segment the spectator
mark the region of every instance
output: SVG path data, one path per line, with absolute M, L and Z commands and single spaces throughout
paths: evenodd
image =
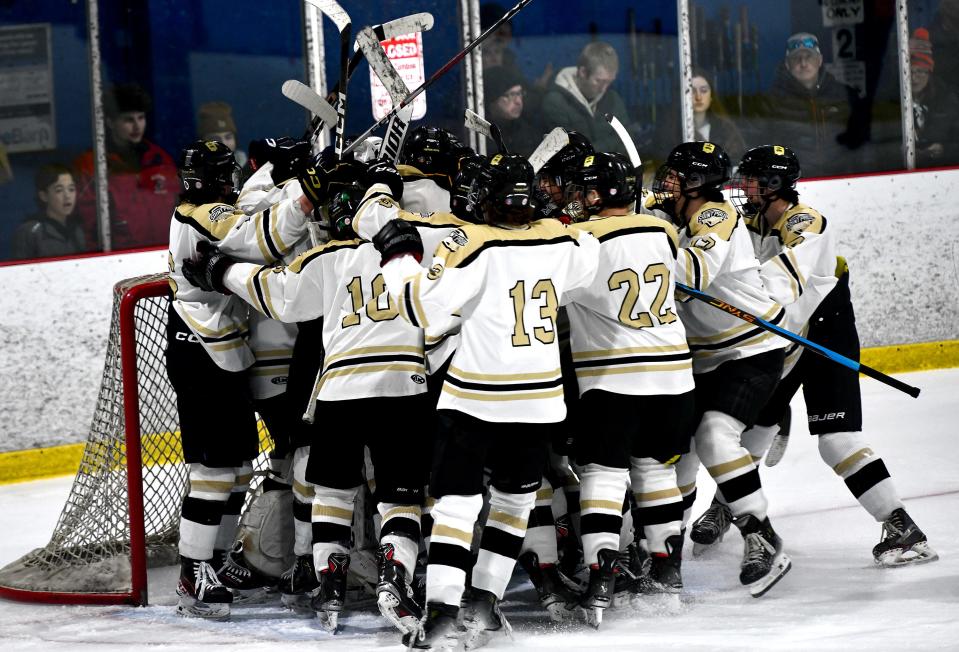
M 824 69 L 818 38 L 812 34 L 803 32 L 790 36 L 786 44 L 785 59 L 765 100 L 764 115 L 770 119 L 762 138 L 788 144 L 804 163 L 804 171 L 808 171 L 812 176 L 838 173 L 848 171 L 852 162 L 847 150 L 839 143 L 844 140 L 851 113 L 860 105 L 856 90 L 842 83 Z
M 959 99 L 954 91 L 943 84 L 934 76 L 935 63 L 928 30 L 924 28 L 917 28 L 909 40 L 911 81 L 916 142 L 916 162 L 919 167 L 956 164 L 959 147 L 959 131 L 955 118 L 959 113 Z
M 714 87 L 704 72 L 694 68 L 691 82 L 692 88 L 695 134 L 694 141 L 708 141 L 720 144 L 733 160 L 738 160 L 745 151 L 745 144 L 743 138 L 738 129 L 730 118 L 719 97 L 713 93 Z
M 582 50 L 576 66 L 567 67 L 560 70 L 553 85 L 544 98 L 542 108 L 547 130 L 557 126 L 579 132 L 594 144 L 596 151 L 626 153 L 622 143 L 615 132 L 606 121 L 604 114 L 610 113 L 626 123 L 627 119 L 626 107 L 620 95 L 610 87 L 616 78 L 618 70 L 618 57 L 614 49 L 608 43 L 596 41 L 589 44 Z
M 940 85 L 953 89 L 959 89 L 959 0 L 941 0 L 934 15 L 929 29 L 931 41 L 937 52 L 936 76 Z
M 515 71 L 507 67 L 493 67 L 484 72 L 486 118 L 498 126 L 502 134 L 504 142 L 511 153 L 529 156 L 541 140 L 540 131 L 527 118 L 524 111 L 524 104 L 526 96 L 525 80 Z M 495 148 L 493 144 L 489 143 L 488 148 Z
M 137 84 L 118 84 L 109 89 L 104 96 L 107 132 L 107 157 L 109 196 L 111 250 L 162 245 L 168 241 L 170 216 L 177 198 L 178 183 L 175 164 L 169 154 L 144 137 L 147 124 L 146 116 L 152 105 L 149 95 Z M 78 192 L 78 209 L 84 226 L 87 242 L 98 242 L 98 229 L 94 153 L 90 151 L 79 156 L 74 165 L 79 175 Z
M 39 167 L 35 179 L 35 196 L 39 209 L 37 213 L 25 219 L 13 234 L 11 248 L 11 259 L 25 259 L 67 255 L 83 252 L 85 248 L 83 228 L 76 211 L 77 192 L 74 174 L 70 168 L 60 164 L 49 164 Z
M 203 103 L 198 110 L 198 138 L 205 141 L 210 140 L 220 141 L 232 151 L 238 166 L 243 167 L 248 159 L 247 154 L 238 148 L 237 128 L 232 115 L 232 108 L 228 103 L 217 101 Z
M 512 21 L 508 21 L 496 30 L 484 43 L 481 48 L 484 73 L 489 68 L 507 67 L 514 69 L 517 73 L 522 74 L 516 60 L 516 53 L 508 46 L 512 43 L 513 33 Z M 496 3 L 487 3 L 481 6 L 480 13 L 481 30 L 483 33 L 506 13 L 506 9 Z M 533 83 L 527 83 L 525 87 L 538 102 L 541 98 L 553 76 L 553 63 L 548 62 L 540 76 Z

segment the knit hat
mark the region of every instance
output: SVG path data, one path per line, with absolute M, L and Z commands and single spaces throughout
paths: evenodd
M 237 133 L 237 129 L 232 116 L 232 109 L 230 105 L 224 102 L 215 101 L 202 104 L 199 108 L 198 113 L 198 136 L 204 137 L 210 134 L 226 132 Z
M 152 107 L 152 102 L 150 97 L 142 87 L 137 84 L 129 83 L 121 83 L 111 87 L 104 93 L 104 110 L 107 116 L 112 118 L 126 112 L 149 112 Z
M 786 57 L 790 56 L 802 50 L 811 50 L 821 55 L 818 38 L 810 33 L 803 32 L 794 34 L 787 39 L 786 46 Z
M 512 88 L 518 85 L 525 88 L 527 84 L 525 79 L 514 67 L 508 66 L 494 66 L 483 71 L 484 83 L 484 98 L 487 103 L 493 103 Z
M 934 60 L 932 54 L 933 50 L 928 31 L 926 28 L 920 27 L 915 30 L 909 40 L 909 49 L 911 62 L 911 66 L 928 70 L 931 72 L 934 68 Z

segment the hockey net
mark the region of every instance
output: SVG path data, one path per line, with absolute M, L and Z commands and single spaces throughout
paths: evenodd
M 147 567 L 176 564 L 180 506 L 187 489 L 187 465 L 183 462 L 175 393 L 165 370 L 167 308 L 170 300 L 170 287 L 165 273 L 123 280 L 114 286 L 112 315 L 103 374 L 92 423 L 75 479 L 49 543 L 0 570 L 0 596 L 26 601 L 81 604 L 147 604 Z M 258 483 L 267 463 L 265 452 L 254 463 L 254 483 Z M 260 422 L 261 450 L 269 440 Z

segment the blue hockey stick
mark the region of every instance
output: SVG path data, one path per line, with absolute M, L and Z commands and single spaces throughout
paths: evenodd
M 753 323 L 761 328 L 802 346 L 816 353 L 848 368 L 868 376 L 903 392 L 915 398 L 919 395 L 920 389 L 902 382 L 868 366 L 833 351 L 749 313 L 724 301 L 717 299 L 684 284 L 677 283 L 676 287 L 683 292 L 710 305 L 726 312 L 749 323 Z

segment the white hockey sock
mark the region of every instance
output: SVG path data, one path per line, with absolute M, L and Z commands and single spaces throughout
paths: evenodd
M 697 493 L 697 477 L 700 466 L 700 460 L 695 449 L 695 441 L 690 441 L 690 452 L 683 455 L 675 465 L 676 473 L 676 481 L 682 497 L 682 507 L 683 511 L 682 525 L 683 529 L 691 519 L 692 509 Z
M 490 507 L 472 576 L 472 586 L 492 593 L 501 599 L 502 598 L 523 544 L 529 517 L 536 500 L 536 492 L 520 493 L 509 493 L 501 491 L 493 486 L 489 487 Z
M 417 505 L 407 505 L 381 502 L 376 506 L 382 521 L 379 538 L 381 544 L 392 544 L 394 548 L 394 560 L 400 563 L 407 571 L 407 580 L 412 579 L 415 563 L 418 553 L 421 534 L 421 507 Z
M 521 553 L 531 550 L 537 555 L 540 564 L 554 564 L 558 562 L 556 530 L 553 510 L 554 494 L 563 492 L 555 492 L 547 479 L 543 476 L 541 488 L 536 492 L 535 506 L 529 516 L 525 537 L 522 544 Z
M 243 465 L 234 469 L 236 474 L 233 488 L 227 500 L 218 530 L 214 550 L 231 550 L 236 539 L 240 515 L 252 480 L 252 464 L 248 462 Z
M 624 498 L 623 505 L 621 509 L 622 517 L 622 522 L 619 534 L 619 551 L 625 551 L 629 545 L 635 541 L 635 526 L 628 493 Z
M 740 436 L 744 428 L 744 424 L 732 416 L 716 411 L 706 411 L 695 433 L 697 452 L 712 478 L 716 481 L 718 488 L 734 516 L 753 515 L 761 521 L 766 517 L 768 504 L 762 490 L 758 471 L 749 452 L 740 443 Z
M 822 458 L 844 481 L 850 491 L 860 503 L 876 520 L 882 522 L 896 509 L 904 506 L 895 488 L 883 461 L 867 444 L 860 431 L 848 431 L 819 435 L 819 450 Z
M 755 464 L 759 462 L 768 450 L 771 444 L 773 439 L 779 430 L 779 425 L 767 426 L 762 426 L 758 424 L 742 433 L 741 440 L 741 444 L 750 454 Z
M 429 560 L 427 570 L 426 588 L 427 602 L 437 602 L 459 608 L 465 584 L 466 574 L 472 563 L 471 547 L 473 536 L 473 528 L 483 504 L 483 497 L 477 494 L 469 496 L 449 495 L 436 499 L 432 509 L 433 525 L 429 549 Z
M 337 489 L 316 484 L 312 508 L 313 546 L 314 565 L 317 572 L 328 567 L 328 558 L 332 553 L 348 553 L 351 538 L 354 503 L 360 487 L 355 487 L 348 489 Z
M 682 525 L 683 505 L 683 498 L 677 482 L 677 473 L 674 465 L 662 463 L 650 457 L 639 458 L 631 457 L 630 477 L 632 489 L 647 542 L 649 552 L 667 552 L 665 542 L 667 537 L 680 534 Z
M 580 522 L 584 559 L 587 565 L 598 563 L 598 552 L 602 549 L 619 550 L 622 519 L 623 499 L 629 486 L 628 469 L 609 467 L 597 464 L 589 464 L 582 468 L 580 475 L 580 505 L 581 513 Z
M 294 553 L 298 556 L 312 554 L 312 504 L 315 493 L 315 486 L 305 479 L 306 468 L 311 447 L 307 446 L 296 449 L 293 454 L 292 471 L 293 483 Z
M 180 556 L 200 560 L 211 560 L 222 516 L 236 479 L 235 468 L 213 468 L 197 463 L 189 464 L 189 493 L 184 499 L 181 512 L 179 550 Z

